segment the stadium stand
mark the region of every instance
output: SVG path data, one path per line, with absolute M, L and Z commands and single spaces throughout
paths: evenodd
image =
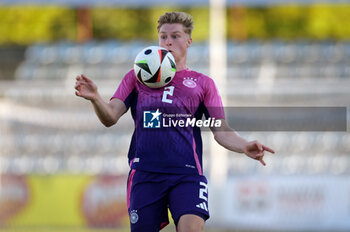
M 132 68 L 133 59 L 141 49 L 152 44 L 136 41 L 127 43 L 118 41 L 92 42 L 84 44 L 75 44 L 66 41 L 52 44 L 36 44 L 27 48 L 24 59 L 15 72 L 15 81 L 2 90 L 0 122 L 1 133 L 0 144 L 0 163 L 2 172 L 15 173 L 53 173 L 57 172 L 90 173 L 127 173 L 127 153 L 133 125 L 129 114 L 121 120 L 117 126 L 107 129 L 100 125 L 89 103 L 75 97 L 73 88 L 76 74 L 84 73 L 96 81 L 103 96 L 106 100 L 112 95 L 124 74 Z M 230 41 L 227 45 L 228 87 L 221 92 L 227 97 L 227 106 L 347 106 L 350 92 L 350 43 L 340 43 L 324 42 L 318 43 L 302 41 L 292 43 L 276 41 L 266 43 L 255 41 L 240 43 Z M 350 135 L 346 132 L 302 132 L 290 131 L 260 132 L 242 132 L 245 137 L 262 141 L 277 150 L 278 158 L 270 156 L 266 158 L 267 163 L 274 163 L 263 169 L 258 168 L 255 162 L 241 156 L 230 156 L 229 174 L 244 175 L 250 173 L 293 175 L 302 173 L 313 175 L 328 173 L 342 175 L 350 173 Z M 207 43 L 196 43 L 190 49 L 188 63 L 191 68 L 209 75 L 209 51 Z M 208 144 L 212 138 L 208 132 L 204 132 L 204 144 Z M 204 162 L 206 166 L 211 158 L 207 155 Z M 209 152 L 205 145 L 205 153 Z
M 256 42 L 249 42 L 244 44 L 228 42 L 228 66 L 231 78 L 255 78 L 257 77 L 262 64 L 271 63 L 276 66 L 276 75 L 280 78 L 303 78 L 308 77 L 321 78 L 334 77 L 345 78 L 350 75 L 350 69 L 347 63 L 350 56 L 350 44 L 346 43 L 336 43 L 326 42 L 322 43 L 300 42 L 295 43 L 279 42 L 271 42 L 264 44 Z M 116 73 L 123 73 L 130 69 L 130 65 L 137 53 L 144 47 L 149 44 L 138 42 L 122 43 L 117 41 L 110 41 L 102 43 L 92 42 L 84 44 L 75 44 L 64 42 L 53 44 L 39 44 L 29 47 L 25 55 L 26 57 L 25 61 L 21 64 L 16 73 L 16 78 L 20 80 L 47 79 L 47 78 L 60 79 L 68 73 L 69 69 L 73 66 L 78 66 L 84 71 L 94 75 L 98 74 L 99 78 L 110 79 L 116 79 Z M 188 63 L 195 68 L 199 68 L 207 72 L 209 52 L 207 43 L 197 43 L 191 48 Z

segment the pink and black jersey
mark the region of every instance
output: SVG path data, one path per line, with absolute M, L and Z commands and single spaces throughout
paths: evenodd
M 120 85 L 112 98 L 117 98 L 123 101 L 127 108 L 131 108 L 132 117 L 134 118 L 135 127 L 130 146 L 128 157 L 131 164 L 131 168 L 152 172 L 187 174 L 198 174 L 202 175 L 202 148 L 201 129 L 197 126 L 193 126 L 193 118 L 198 119 L 207 118 L 224 119 L 225 117 L 221 99 L 213 80 L 203 74 L 187 69 L 186 70 L 178 71 L 171 82 L 167 86 L 157 89 L 151 89 L 138 82 L 133 70 L 126 74 Z

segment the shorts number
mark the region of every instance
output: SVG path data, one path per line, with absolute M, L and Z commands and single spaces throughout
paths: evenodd
M 173 100 L 172 99 L 168 99 L 168 96 L 173 96 L 174 90 L 175 87 L 173 86 L 168 86 L 170 87 L 165 87 L 164 90 L 162 98 L 162 102 L 168 103 L 171 104 Z
M 199 198 L 202 199 L 206 201 L 208 200 L 207 198 L 208 192 L 208 188 L 206 183 L 204 182 L 200 182 L 200 186 L 204 186 L 203 187 L 203 188 L 201 187 L 199 193 Z

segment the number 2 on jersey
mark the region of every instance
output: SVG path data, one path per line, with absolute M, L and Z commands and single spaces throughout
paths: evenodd
M 162 98 L 162 102 L 168 103 L 170 104 L 174 101 L 171 99 L 168 98 L 172 96 L 173 96 L 174 92 L 174 88 L 176 87 L 173 86 L 168 86 L 170 87 L 165 87 L 164 90 Z
M 204 182 L 200 182 L 200 186 L 203 186 L 203 188 L 198 189 L 200 190 L 199 193 L 199 198 L 204 200 L 207 201 L 208 199 L 207 200 L 208 192 L 208 188 L 206 183 Z

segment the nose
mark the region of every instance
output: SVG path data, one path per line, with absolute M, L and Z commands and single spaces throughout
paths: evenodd
M 166 44 L 167 46 L 171 46 L 172 44 L 172 42 L 170 38 L 167 38 L 166 40 Z

